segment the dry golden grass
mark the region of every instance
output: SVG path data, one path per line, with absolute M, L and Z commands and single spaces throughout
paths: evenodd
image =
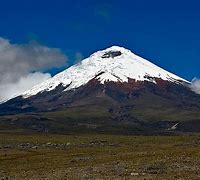
M 10 134 L 0 134 L 0 178 L 17 179 L 200 179 L 200 136 L 131 136 L 109 135 L 64 135 L 42 134 Z

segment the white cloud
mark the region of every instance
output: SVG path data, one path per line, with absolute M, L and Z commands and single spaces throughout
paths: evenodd
M 8 83 L 0 85 L 0 102 L 3 101 L 7 100 L 11 98 L 15 97 L 28 90 L 35 85 L 39 83 L 43 82 L 51 77 L 52 76 L 48 73 L 43 73 L 37 72 L 35 73 L 31 73 L 26 76 L 21 77 L 18 81 L 10 83 Z
M 190 86 L 192 90 L 198 94 L 200 94 L 200 79 L 194 78 L 192 81 L 191 86 Z
M 8 40 L 4 38 L 0 37 L 0 101 L 11 98 L 17 94 L 19 94 L 35 85 L 45 80 L 51 76 L 47 73 L 42 73 L 42 71 L 46 71 L 53 67 L 60 67 L 66 65 L 67 59 L 66 55 L 63 54 L 59 49 L 55 48 L 51 48 L 42 45 L 36 42 L 31 42 L 27 44 L 13 44 Z

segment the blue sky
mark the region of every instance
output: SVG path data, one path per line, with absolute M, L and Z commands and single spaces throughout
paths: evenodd
M 150 60 L 154 63 L 189 80 L 195 77 L 200 77 L 200 1 L 189 0 L 170 0 L 166 1 L 144 0 L 58 0 L 25 0 L 2 0 L 0 3 L 0 36 L 7 39 L 10 39 L 12 43 L 27 43 L 28 41 L 35 40 L 46 46 L 60 48 L 69 58 L 68 66 L 75 62 L 75 54 L 78 53 L 85 57 L 97 50 L 102 49 L 114 45 L 124 46 L 139 55 Z M 51 70 L 50 72 L 55 74 L 58 70 Z

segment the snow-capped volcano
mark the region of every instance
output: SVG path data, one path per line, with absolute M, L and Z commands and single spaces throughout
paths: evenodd
M 90 80 L 95 79 L 99 81 L 102 84 L 109 81 L 120 82 L 128 82 L 129 79 L 132 79 L 136 81 L 148 81 L 156 83 L 155 78 L 158 78 L 163 80 L 172 82 L 176 83 L 180 83 L 184 82 L 188 83 L 189 82 L 169 72 L 138 56 L 133 53 L 129 50 L 125 49 L 126 48 L 115 46 L 110 47 L 104 50 L 93 53 L 91 56 L 74 65 L 44 82 L 40 84 L 35 86 L 21 95 L 26 98 L 37 94 L 41 92 L 54 90 L 58 85 L 63 85 L 61 86 L 66 87 L 64 91 L 70 90 L 81 86 L 87 84 Z
M 114 46 L 94 53 L 91 56 L 42 83 L 37 85 L 27 92 L 0 105 L 0 116 L 11 115 L 10 118 L 5 117 L 7 123 L 15 124 L 19 127 L 31 128 L 35 128 L 40 131 L 64 132 L 65 133 L 82 131 L 87 133 L 90 129 L 93 132 L 113 132 L 135 133 L 162 132 L 179 130 L 180 131 L 199 132 L 200 95 L 190 90 L 189 82 L 167 71 L 136 55 L 127 49 L 118 46 Z M 22 115 L 14 117 L 17 114 Z

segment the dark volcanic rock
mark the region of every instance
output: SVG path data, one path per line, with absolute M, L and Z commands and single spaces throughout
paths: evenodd
M 119 51 L 108 51 L 110 52 L 106 52 L 102 57 L 103 58 L 111 58 L 109 57 L 113 58 L 121 55 L 123 54 Z

